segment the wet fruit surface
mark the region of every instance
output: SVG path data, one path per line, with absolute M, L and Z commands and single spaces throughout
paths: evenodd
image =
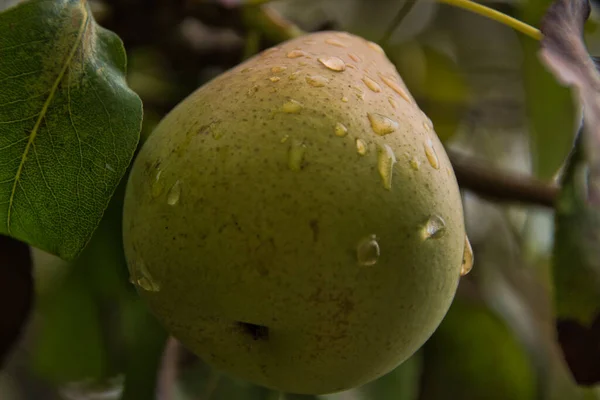
M 165 326 L 184 344 L 218 369 L 255 383 L 293 393 L 329 393 L 355 387 L 383 375 L 414 353 L 435 330 L 452 301 L 461 272 L 467 269 L 462 207 L 458 187 L 442 145 L 379 46 L 352 35 L 324 32 L 293 40 L 263 53 L 208 83 L 182 102 L 160 123 L 137 157 L 128 185 L 124 218 L 125 247 L 133 283 Z

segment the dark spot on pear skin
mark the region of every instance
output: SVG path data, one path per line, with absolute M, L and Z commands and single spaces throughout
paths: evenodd
M 318 241 L 319 231 L 318 219 L 313 219 L 311 220 L 310 220 L 309 224 L 312 231 L 313 236 L 313 240 L 316 242 Z
M 269 336 L 269 331 L 268 327 L 249 323 L 241 322 L 237 322 L 237 324 L 242 331 L 244 333 L 250 336 L 254 340 L 268 340 Z

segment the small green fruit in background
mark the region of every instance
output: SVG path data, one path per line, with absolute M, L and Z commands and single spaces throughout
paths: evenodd
M 473 400 L 487 399 L 492 400 L 529 400 L 536 399 L 536 375 L 531 361 L 525 349 L 510 330 L 508 326 L 483 303 L 457 297 L 439 328 L 423 348 L 424 360 L 424 368 L 420 400 L 443 400 L 450 399 Z
M 428 119 L 418 107 L 379 46 L 347 33 L 324 32 L 301 37 L 266 51 L 208 83 L 189 96 L 161 121 L 138 155 L 128 183 L 124 215 L 125 248 L 132 279 L 155 314 L 176 338 L 214 367 L 257 384 L 287 392 L 310 394 L 330 393 L 362 385 L 392 370 L 416 351 L 436 329 L 448 309 L 457 288 L 466 241 L 460 193 L 450 163 Z

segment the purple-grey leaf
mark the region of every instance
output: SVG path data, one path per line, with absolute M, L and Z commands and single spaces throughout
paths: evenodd
M 541 42 L 540 56 L 547 66 L 562 83 L 576 88 L 584 109 L 586 158 L 589 163 L 591 174 L 595 175 L 596 170 L 600 170 L 600 75 L 592 58 L 587 51 L 583 38 L 583 29 L 585 22 L 589 16 L 591 8 L 588 0 L 557 0 L 549 8 L 542 21 L 541 30 L 544 36 Z M 589 201 L 593 203 L 600 202 L 600 195 L 591 190 Z

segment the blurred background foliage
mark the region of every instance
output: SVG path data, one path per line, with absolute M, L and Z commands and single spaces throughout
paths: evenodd
M 124 181 L 118 190 L 88 248 L 70 265 L 42 252 L 34 251 L 35 307 L 24 334 L 0 375 L 0 398 L 12 400 L 47 399 L 85 400 L 114 399 L 208 400 L 299 399 L 344 400 L 541 399 L 600 399 L 600 388 L 577 388 L 555 340 L 552 310 L 551 256 L 553 241 L 553 210 L 539 206 L 495 202 L 468 191 L 463 191 L 468 233 L 475 252 L 475 269 L 462 280 L 454 304 L 439 329 L 417 354 L 386 376 L 363 387 L 329 396 L 281 395 L 216 372 L 169 338 L 138 299 L 128 277 L 121 244 L 121 215 Z M 430 0 L 407 3 L 402 0 L 281 0 L 270 3 L 273 9 L 305 30 L 343 29 L 381 43 L 451 153 L 466 155 L 484 165 L 553 181 L 572 147 L 580 112 L 568 90 L 558 85 L 537 58 L 538 43 L 492 21 Z M 142 142 L 164 114 L 194 89 L 281 38 L 278 32 L 261 28 L 248 9 L 239 6 L 240 1 L 100 0 L 92 2 L 96 20 L 123 38 L 129 55 L 129 83 L 146 105 Z M 549 0 L 499 0 L 485 4 L 537 26 Z M 600 17 L 596 9 L 586 27 L 586 38 L 591 54 L 600 55 Z M 388 30 L 402 8 L 409 11 L 394 31 Z M 17 1 L 0 0 L 0 10 Z

